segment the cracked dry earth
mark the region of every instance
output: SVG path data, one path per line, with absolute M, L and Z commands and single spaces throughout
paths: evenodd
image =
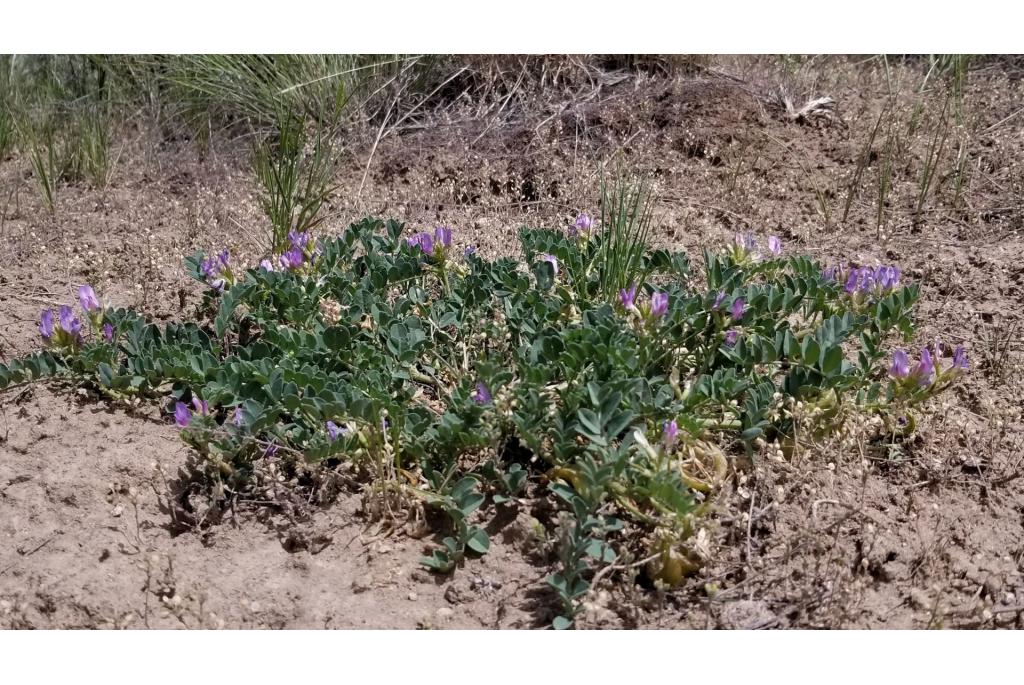
M 877 224 L 878 142 L 845 222 L 839 220 L 864 145 L 888 95 L 877 66 L 821 59 L 786 75 L 793 92 L 834 97 L 841 122 L 795 123 L 769 97 L 781 77 L 771 62 L 723 59 L 699 75 L 678 77 L 630 75 L 577 104 L 538 99 L 495 125 L 446 115 L 383 141 L 371 158 L 372 134 L 353 136 L 323 232 L 336 232 L 364 213 L 398 217 L 418 226 L 443 221 L 456 228 L 456 241 L 492 256 L 512 252 L 520 224 L 564 226 L 577 211 L 594 206 L 600 165 L 614 159 L 655 179 L 658 200 L 654 243 L 688 248 L 723 244 L 737 230 L 780 234 L 788 249 L 832 262 L 897 263 L 922 289 L 916 344 L 936 338 L 969 347 L 973 371 L 961 384 L 929 405 L 915 440 L 889 452 L 863 444 L 808 444 L 788 461 L 767 452 L 748 465 L 740 460 L 707 525 L 713 557 L 700 573 L 672 591 L 653 589 L 642 579 L 620 573 L 593 593 L 580 624 L 587 627 L 863 628 L 1018 627 L 1024 607 L 1024 449 L 1022 349 L 1024 117 L 1010 118 L 1024 96 L 1018 67 L 992 60 L 971 71 L 963 106 L 971 175 L 955 211 L 952 181 L 943 173 L 923 215 L 914 218 L 921 161 L 941 102 L 927 100 L 924 126 L 896 168 L 881 231 Z M 443 579 L 418 569 L 416 561 L 431 542 L 408 529 L 390 534 L 364 517 L 358 488 L 343 486 L 333 504 L 292 509 L 241 508 L 198 530 L 182 524 L 166 503 L 189 469 L 189 451 L 157 407 L 119 408 L 57 383 L 40 383 L 0 392 L 0 625 L 7 628 L 182 627 L 285 628 L 529 628 L 546 626 L 556 608 L 542 581 L 554 561 L 530 519 L 547 515 L 537 498 L 485 515 L 494 541 L 490 553 Z M 24 158 L 0 160 L 4 218 L 0 235 L 0 360 L 34 350 L 39 309 L 70 300 L 73 287 L 88 281 L 114 305 L 139 307 L 157 321 L 186 317 L 199 292 L 184 278 L 180 258 L 196 249 L 228 248 L 245 259 L 260 255 L 251 235 L 265 226 L 242 146 L 224 140 L 202 158 L 190 142 L 161 140 L 154 132 L 130 126 L 123 131 L 124 152 L 108 188 L 61 187 L 54 217 L 41 207 Z M 910 107 L 922 74 L 913 64 L 896 69 L 899 102 Z

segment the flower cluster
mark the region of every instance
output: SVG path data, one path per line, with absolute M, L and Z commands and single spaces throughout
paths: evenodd
M 742 263 L 749 260 L 756 261 L 760 260 L 762 256 L 757 246 L 757 241 L 751 233 L 738 233 L 735 237 L 732 245 L 730 249 L 730 253 L 736 263 Z M 776 236 L 772 235 L 767 238 L 767 250 L 772 257 L 778 257 L 782 251 L 782 244 L 780 239 Z
M 59 305 L 56 321 L 52 309 L 42 310 L 39 326 L 40 333 L 46 345 L 74 350 L 83 343 L 83 328 L 81 320 L 76 316 L 70 305 Z M 113 325 L 104 322 L 104 308 L 90 285 L 81 285 L 78 290 L 79 303 L 89 322 L 93 335 L 101 335 L 106 342 L 113 342 Z
M 739 337 L 739 331 L 735 326 L 741 322 L 747 310 L 745 299 L 741 297 L 737 297 L 733 301 L 729 308 L 729 319 L 734 325 L 734 327 L 728 329 L 724 337 L 725 344 L 730 347 L 736 344 Z M 711 309 L 713 311 L 719 311 L 728 295 L 723 291 L 719 291 L 715 297 Z
M 570 227 L 568 232 L 570 237 L 584 238 L 589 238 L 592 234 L 595 223 L 593 217 L 584 212 L 577 216 L 574 222 Z
M 950 364 L 944 368 L 941 362 L 941 343 L 936 342 L 934 353 L 928 345 L 921 350 L 918 363 L 912 367 L 911 361 L 906 351 L 899 349 L 893 352 L 893 359 L 889 369 L 889 374 L 901 387 L 933 387 L 941 383 L 952 380 L 968 370 L 969 366 L 965 348 L 961 344 L 954 349 Z
M 619 291 L 619 300 L 625 310 L 639 313 L 642 318 L 650 322 L 663 318 L 668 313 L 669 303 L 669 294 L 662 292 L 655 292 L 651 294 L 649 303 L 636 304 L 636 298 L 638 286 L 634 283 L 628 287 Z
M 211 257 L 203 261 L 201 265 L 201 272 L 207 283 L 218 292 L 222 292 L 228 287 L 234 283 L 234 276 L 230 267 L 229 262 L 230 256 L 228 250 L 223 250 L 215 257 Z
M 290 248 L 278 256 L 276 260 L 276 268 L 274 261 L 268 258 L 261 260 L 260 267 L 265 271 L 297 271 L 313 263 L 322 251 L 318 241 L 308 233 L 291 230 L 288 235 Z
M 868 266 L 852 269 L 846 278 L 844 289 L 847 294 L 855 298 L 859 297 L 880 296 L 890 293 L 900 285 L 901 272 L 898 267 L 881 265 L 873 268 Z M 833 277 L 837 280 L 842 272 L 834 272 Z
M 492 396 L 487 386 L 482 382 L 477 382 L 474 391 L 471 395 L 472 399 L 478 404 L 483 405 L 491 403 L 492 399 Z
M 175 406 L 174 414 L 175 422 L 179 427 L 184 428 L 188 427 L 192 420 L 193 416 L 193 412 L 184 402 L 178 401 Z M 210 412 L 208 403 L 193 395 L 192 402 L 196 414 L 200 416 L 208 416 Z M 236 420 L 239 416 L 238 411 L 236 411 Z
M 447 255 L 447 251 L 451 247 L 452 241 L 452 229 L 448 227 L 437 227 L 433 234 L 426 232 L 417 233 L 406 239 L 407 243 L 413 247 L 418 247 L 423 253 L 429 257 L 435 257 L 442 259 Z

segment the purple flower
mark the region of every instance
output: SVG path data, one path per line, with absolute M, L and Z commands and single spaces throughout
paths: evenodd
M 229 260 L 230 256 L 228 250 L 223 250 L 215 257 L 211 257 L 203 261 L 201 266 L 201 270 L 205 280 L 210 284 L 210 286 L 219 292 L 223 292 L 228 282 L 228 276 L 230 276 Z
M 287 269 L 299 269 L 303 264 L 305 256 L 301 248 L 293 247 L 279 257 L 279 261 L 282 268 Z
M 265 448 L 263 456 L 266 458 L 271 458 L 275 456 L 279 450 L 279 447 L 273 443 L 269 443 Z
M 726 332 L 724 340 L 725 344 L 729 347 L 735 346 L 739 336 L 739 331 L 735 328 L 731 328 Z
M 736 298 L 731 305 L 731 315 L 733 320 L 738 321 L 742 320 L 746 309 L 744 298 Z
M 587 234 L 592 230 L 594 222 L 592 217 L 584 212 L 578 215 L 574 223 L 569 232 L 571 236 L 576 236 L 581 233 Z
M 637 285 L 634 283 L 629 286 L 629 288 L 619 290 L 619 297 L 624 308 L 631 309 L 635 306 L 635 298 L 637 290 Z
M 78 295 L 80 304 L 83 310 L 87 312 L 91 312 L 99 310 L 101 307 L 100 303 L 92 287 L 88 285 L 81 285 L 78 290 Z
M 186 404 L 180 401 L 176 403 L 174 414 L 176 424 L 180 427 L 184 428 L 188 426 L 192 417 L 191 412 Z
M 845 292 L 848 294 L 852 294 L 858 289 L 859 277 L 860 271 L 855 268 L 851 270 L 844 287 Z
M 335 441 L 347 431 L 345 429 L 340 427 L 332 421 L 326 421 L 326 429 L 329 439 L 331 442 Z
M 899 286 L 900 278 L 900 270 L 894 266 L 878 266 L 873 276 L 874 281 L 878 284 L 882 291 L 889 291 Z
M 274 268 L 273 264 L 269 258 L 263 258 L 260 263 L 260 268 L 265 271 L 269 272 L 273 272 Z
M 968 370 L 968 362 L 966 350 L 962 345 L 955 347 L 952 365 L 954 369 L 959 369 L 964 371 Z
M 232 420 L 234 425 L 240 429 L 244 424 L 244 412 L 241 406 L 237 406 L 234 411 Z
M 768 236 L 767 242 L 767 246 L 769 251 L 773 256 L 777 256 L 781 254 L 782 249 L 782 245 L 780 239 L 776 236 Z
M 205 279 L 209 280 L 215 277 L 219 272 L 216 260 L 212 257 L 203 261 L 201 265 L 201 271 Z
M 825 280 L 833 282 L 837 281 L 841 277 L 842 273 L 841 267 L 837 265 L 829 267 L 822 271 L 822 276 Z
M 59 325 L 62 330 L 73 337 L 77 338 L 80 334 L 81 324 L 78 318 L 74 316 L 71 307 L 66 305 L 61 305 L 59 309 Z
M 745 234 L 736 234 L 734 241 L 736 247 L 745 252 L 753 252 L 756 248 L 756 242 L 752 234 L 747 233 Z
M 48 340 L 54 335 L 54 317 L 52 309 L 46 309 L 42 311 L 39 326 L 41 334 L 44 340 Z
M 102 328 L 103 337 L 107 343 L 112 343 L 114 331 L 112 325 L 109 323 L 105 323 Z
M 422 252 L 429 256 L 433 254 L 434 250 L 434 239 L 429 233 L 424 232 L 416 234 L 411 244 L 418 245 Z
M 554 276 L 558 277 L 557 276 L 559 272 L 558 261 L 556 257 L 550 254 L 542 254 L 540 257 L 542 261 L 545 261 L 551 264 L 553 270 Z
M 889 369 L 889 374 L 895 378 L 906 378 L 910 373 L 910 363 L 909 358 L 905 351 L 901 350 L 896 350 L 893 354 L 893 361 Z
M 468 258 L 470 256 L 476 254 L 476 250 L 475 246 L 467 246 L 464 250 L 463 255 Z
M 193 396 L 192 403 L 197 413 L 202 416 L 205 416 L 209 414 L 209 407 L 206 401 L 201 399 L 196 396 Z
M 931 353 L 927 347 L 922 349 L 921 354 L 920 361 L 914 371 L 914 375 L 918 380 L 919 384 L 923 386 L 931 383 L 933 374 L 935 369 Z
M 482 382 L 476 382 L 475 390 L 470 397 L 479 405 L 488 404 L 492 401 L 492 396 L 486 385 Z
M 310 236 L 308 233 L 291 230 L 288 234 L 288 238 L 293 248 L 304 252 L 310 241 Z
M 655 317 L 662 317 L 668 312 L 669 297 L 668 293 L 655 292 L 651 296 L 651 315 Z
M 716 310 L 720 307 L 726 296 L 726 294 L 724 291 L 720 291 L 716 296 L 714 302 L 712 306 L 712 310 Z
M 671 450 L 674 446 L 678 437 L 678 426 L 676 420 L 672 420 L 664 423 L 662 441 L 666 450 Z
M 436 243 L 441 245 L 443 248 L 447 248 L 451 246 L 452 238 L 452 229 L 448 227 L 435 227 L 434 239 Z

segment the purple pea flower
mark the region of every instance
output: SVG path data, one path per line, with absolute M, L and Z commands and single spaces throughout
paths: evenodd
M 103 337 L 107 343 L 112 343 L 114 331 L 112 325 L 109 323 L 105 323 L 102 328 Z
M 428 233 L 424 232 L 419 234 L 418 235 L 418 243 L 421 250 L 427 255 L 432 255 L 434 252 L 434 238 Z
M 712 310 L 716 310 L 720 307 L 726 296 L 726 293 L 723 291 L 719 291 L 715 298 L 714 302 L 712 306 Z
M 662 317 L 668 312 L 669 297 L 668 293 L 655 292 L 651 296 L 651 314 L 655 317 Z
M 910 363 L 909 358 L 905 351 L 901 350 L 896 350 L 893 354 L 893 361 L 889 369 L 889 373 L 892 377 L 902 379 L 910 375 Z
M 742 234 L 738 233 L 734 238 L 734 242 L 737 248 L 744 252 L 752 252 L 756 250 L 756 241 L 751 233 Z
M 556 257 L 550 254 L 542 254 L 540 257 L 542 261 L 550 263 L 553 269 L 554 276 L 558 277 L 557 276 L 559 272 L 558 261 Z
M 288 238 L 293 248 L 301 251 L 305 250 L 310 241 L 310 237 L 308 233 L 291 230 L 288 234 Z
M 54 317 L 52 309 L 46 309 L 42 311 L 39 326 L 42 337 L 46 340 L 50 340 L 54 333 Z
M 305 256 L 301 248 L 294 247 L 283 254 L 278 258 L 283 269 L 297 269 L 301 267 L 304 261 Z
M 81 285 L 78 290 L 78 295 L 80 304 L 83 310 L 87 312 L 98 311 L 101 307 L 100 303 L 93 289 L 90 285 Z
M 220 263 L 222 269 L 226 269 L 230 268 L 229 263 L 230 255 L 228 250 L 224 248 L 218 255 L 218 260 Z
M 491 403 L 492 399 L 492 395 L 486 385 L 482 382 L 478 381 L 476 384 L 475 389 L 471 396 L 476 403 L 482 405 Z
M 672 420 L 664 423 L 663 430 L 662 441 L 666 451 L 670 451 L 674 446 L 677 441 L 679 431 L 677 422 Z
M 209 280 L 215 277 L 219 272 L 215 259 L 211 257 L 203 261 L 201 265 L 201 271 L 205 279 Z
M 580 233 L 587 234 L 592 230 L 594 221 L 592 217 L 585 212 L 578 214 L 573 225 L 570 229 L 570 236 L 578 236 Z
M 923 386 L 931 383 L 935 368 L 931 353 L 927 347 L 922 349 L 920 361 L 914 371 L 914 376 L 918 378 L 919 384 Z
M 329 439 L 331 442 L 335 441 L 347 431 L 340 427 L 332 421 L 326 421 L 326 429 Z
M 837 280 L 841 277 L 841 269 L 838 265 L 834 265 L 829 267 L 822 271 L 822 276 L 825 280 L 833 282 Z
M 209 409 L 208 402 L 197 397 L 193 395 L 192 403 L 197 413 L 202 416 L 207 416 L 209 413 Z
M 179 427 L 184 428 L 188 426 L 191 420 L 192 416 L 191 412 L 186 404 L 180 401 L 176 403 L 174 412 L 175 422 Z
M 445 248 L 451 247 L 452 237 L 452 229 L 449 227 L 437 227 L 435 229 L 434 238 L 435 242 Z
M 635 298 L 637 290 L 637 285 L 634 283 L 629 286 L 629 288 L 619 290 L 619 298 L 624 308 L 631 309 L 635 306 Z
M 739 335 L 739 331 L 734 328 L 730 328 L 726 333 L 724 339 L 726 346 L 731 347 L 735 345 L 738 339 Z
M 900 277 L 900 270 L 894 266 L 880 266 L 875 270 L 874 277 L 874 281 L 878 284 L 882 291 L 889 291 L 895 288 L 899 285 Z
M 239 406 L 234 409 L 232 421 L 236 427 L 241 428 L 244 424 L 244 412 L 241 406 Z
M 968 370 L 968 362 L 966 350 L 962 345 L 955 347 L 953 358 L 952 368 L 964 371 Z
M 734 321 L 741 321 L 746 310 L 744 298 L 736 298 L 731 305 L 731 315 Z
M 59 309 L 59 325 L 62 330 L 74 338 L 80 337 L 81 323 L 78 318 L 74 316 L 71 307 L 66 305 L 61 305 Z
M 782 248 L 781 240 L 776 236 L 768 236 L 767 242 L 767 246 L 769 251 L 773 256 L 777 256 L 781 254 Z
M 468 246 L 464 249 L 463 256 L 467 258 L 472 255 L 476 255 L 476 250 L 475 246 Z
M 273 272 L 274 268 L 273 264 L 269 258 L 263 258 L 260 263 L 260 268 L 265 271 L 269 272 Z
M 847 294 L 852 294 L 859 289 L 861 280 L 861 270 L 856 268 L 852 268 L 845 284 L 844 289 Z

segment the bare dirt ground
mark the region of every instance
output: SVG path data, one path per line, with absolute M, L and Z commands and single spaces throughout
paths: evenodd
M 397 217 L 418 226 L 444 222 L 456 228 L 456 241 L 490 255 L 514 252 L 520 224 L 564 226 L 578 211 L 594 208 L 601 170 L 616 163 L 650 175 L 657 182 L 657 243 L 688 248 L 724 244 L 738 229 L 782 236 L 787 249 L 837 263 L 896 263 L 922 287 L 917 343 L 935 339 L 968 345 L 973 371 L 960 385 L 932 402 L 915 441 L 892 453 L 807 444 L 791 461 L 764 455 L 734 476 L 708 523 L 713 560 L 680 588 L 662 591 L 624 574 L 597 589 L 580 624 L 589 627 L 866 628 L 1019 627 L 1024 608 L 1024 433 L 1021 413 L 1024 300 L 1024 85 L 1020 60 L 976 61 L 965 88 L 962 125 L 953 118 L 934 184 L 916 218 L 923 163 L 939 129 L 944 93 L 937 80 L 923 101 L 921 124 L 892 163 L 892 183 L 878 227 L 878 178 L 887 160 L 885 130 L 877 135 L 844 222 L 847 194 L 876 122 L 894 92 L 901 131 L 908 127 L 925 66 L 893 66 L 888 81 L 878 60 L 815 59 L 787 67 L 771 60 L 717 58 L 696 74 L 618 73 L 578 84 L 572 94 L 517 102 L 491 118 L 425 112 L 417 124 L 374 145 L 374 130 L 352 135 L 324 233 L 335 233 L 365 213 Z M 203 531 L 181 526 L 165 503 L 188 471 L 189 451 L 155 406 L 127 412 L 59 384 L 37 384 L 0 393 L 0 626 L 12 628 L 174 627 L 403 628 L 543 627 L 557 608 L 542 583 L 551 565 L 530 521 L 532 499 L 515 509 L 487 512 L 494 544 L 490 553 L 441 579 L 418 569 L 416 561 L 431 540 L 382 533 L 362 516 L 357 488 L 344 489 L 332 505 L 284 511 L 244 507 Z M 74 286 L 90 281 L 108 303 L 137 307 L 159 321 L 187 316 L 199 293 L 185 278 L 180 259 L 198 248 L 222 248 L 255 261 L 265 223 L 247 164 L 247 142 L 224 137 L 207 151 L 134 124 L 114 139 L 118 165 L 108 188 L 61 187 L 55 216 L 43 209 L 24 158 L 0 159 L 0 360 L 35 349 L 39 309 L 71 300 Z M 774 96 L 782 83 L 796 105 L 826 94 L 837 102 L 834 120 L 793 121 Z M 961 140 L 966 152 L 963 190 L 957 193 L 953 174 Z

